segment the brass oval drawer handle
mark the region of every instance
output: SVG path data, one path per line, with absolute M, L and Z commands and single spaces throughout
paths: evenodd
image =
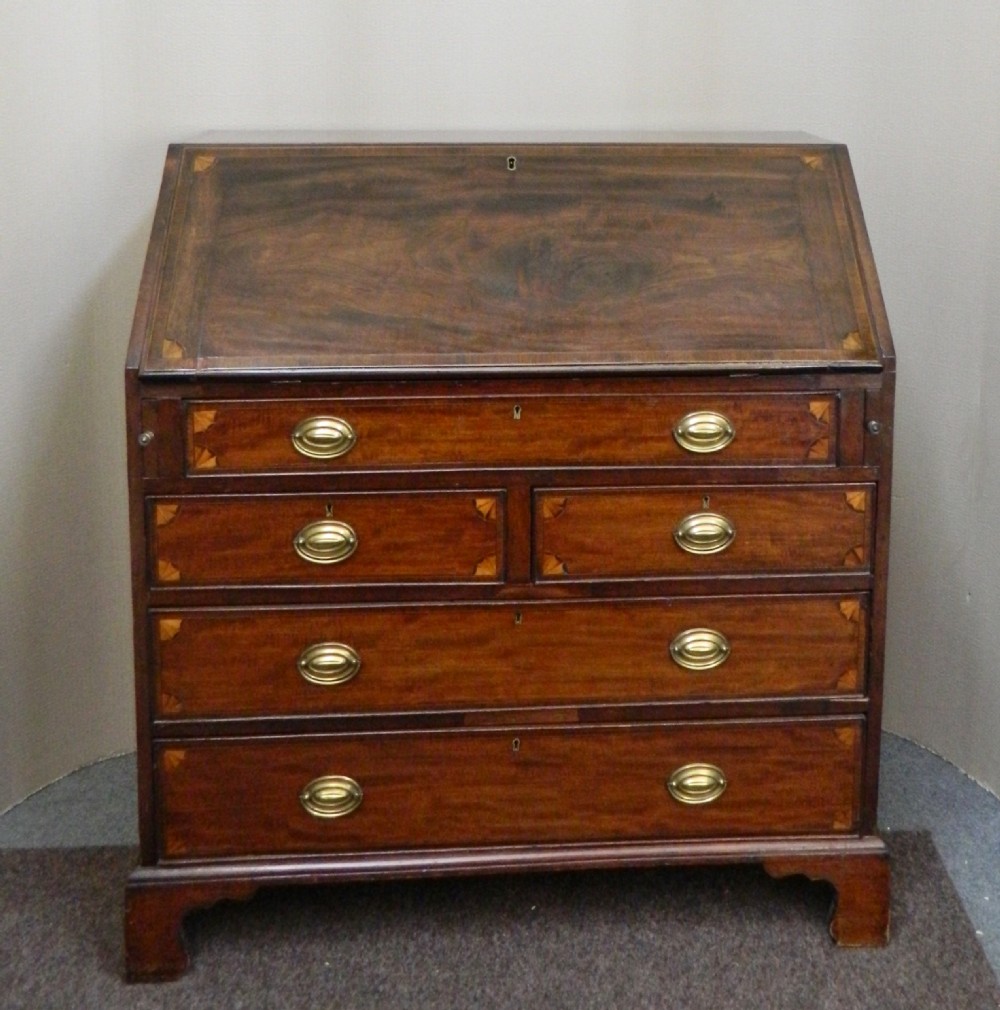
M 319 564 L 333 564 L 346 560 L 354 553 L 358 545 L 357 535 L 352 527 L 344 522 L 327 519 L 312 522 L 303 527 L 293 540 L 294 549 L 304 560 Z
M 736 534 L 735 528 L 729 519 L 717 513 L 701 512 L 688 515 L 680 521 L 674 531 L 674 538 L 677 545 L 687 552 L 693 554 L 711 554 L 721 552 L 730 546 Z
M 347 776 L 330 775 L 317 778 L 308 783 L 299 794 L 300 803 L 309 814 L 318 818 L 331 819 L 345 816 L 353 812 L 361 805 L 363 798 L 363 791 L 358 782 Z
M 669 648 L 671 657 L 677 665 L 689 670 L 709 670 L 720 666 L 728 659 L 730 652 L 730 644 L 725 635 L 713 629 L 703 628 L 693 628 L 680 632 L 671 642 Z
M 350 451 L 356 443 L 357 435 L 350 423 L 343 419 L 331 416 L 313 416 L 303 420 L 296 426 L 291 435 L 291 440 L 294 447 L 301 455 L 316 459 L 333 459 L 344 455 Z
M 298 671 L 303 678 L 313 684 L 331 686 L 346 683 L 357 675 L 361 667 L 361 659 L 356 650 L 346 644 L 334 642 L 320 642 L 307 646 L 300 654 L 297 661 Z
M 721 796 L 727 787 L 727 780 L 721 769 L 714 765 L 703 763 L 692 763 L 678 768 L 671 774 L 667 782 L 667 788 L 671 796 L 678 802 L 688 805 L 698 805 L 712 803 Z
M 735 436 L 735 429 L 729 419 L 722 414 L 714 411 L 697 411 L 686 415 L 673 427 L 673 435 L 677 443 L 688 452 L 704 454 L 718 452 L 730 444 Z

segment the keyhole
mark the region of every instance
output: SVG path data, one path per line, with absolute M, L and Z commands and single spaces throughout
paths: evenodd
M 332 504 L 328 503 L 325 507 L 325 514 L 327 518 L 331 518 L 333 513 L 333 508 Z
M 707 510 L 709 507 L 710 499 L 710 495 L 704 495 L 702 499 L 702 509 Z
M 513 753 L 516 754 L 520 752 L 521 743 L 519 738 L 514 738 L 511 745 Z
M 516 157 L 512 156 L 508 156 L 506 163 L 508 171 L 516 171 L 517 165 L 517 161 Z
M 513 416 L 514 420 L 521 420 L 522 409 L 521 405 L 514 405 L 513 410 Z
M 514 625 L 521 625 L 523 618 L 522 612 L 516 611 L 514 615 Z

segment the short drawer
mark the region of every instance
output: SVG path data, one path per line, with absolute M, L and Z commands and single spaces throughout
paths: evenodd
M 867 597 L 863 595 L 814 595 L 559 603 L 374 606 L 243 612 L 183 611 L 158 612 L 152 619 L 157 718 L 165 719 L 325 714 L 667 701 L 679 699 L 814 696 L 863 693 L 865 680 Z
M 862 720 L 542 728 L 315 737 L 172 742 L 159 745 L 154 758 L 162 812 L 160 850 L 165 860 L 461 846 L 851 832 L 856 831 Z
M 499 490 L 316 495 L 192 496 L 148 501 L 152 578 L 154 585 L 205 585 L 495 581 L 503 577 L 503 495 Z
M 836 462 L 838 399 L 831 393 L 718 395 L 561 395 L 425 397 L 324 400 L 196 401 L 186 405 L 186 471 L 194 474 L 348 470 L 370 468 L 452 466 L 502 467 L 513 466 L 824 464 Z
M 535 496 L 535 579 L 543 581 L 617 579 L 729 574 L 791 573 L 833 573 L 870 570 L 874 495 L 873 485 L 784 485 L 740 487 L 579 489 L 537 492 Z

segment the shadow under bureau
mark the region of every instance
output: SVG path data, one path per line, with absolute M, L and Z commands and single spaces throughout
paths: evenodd
M 137 695 L 141 856 L 126 892 L 127 973 L 134 980 L 170 978 L 185 969 L 182 916 L 219 899 L 248 897 L 261 885 L 501 871 L 743 861 L 831 882 L 838 893 L 830 930 L 841 944 L 883 944 L 888 930 L 888 863 L 876 826 L 894 368 L 891 341 L 846 149 L 822 143 L 375 142 L 349 137 L 335 144 L 173 146 L 168 154 L 126 367 Z

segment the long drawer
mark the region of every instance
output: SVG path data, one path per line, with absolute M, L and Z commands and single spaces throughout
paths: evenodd
M 504 494 L 498 490 L 429 492 L 332 493 L 327 495 L 197 496 L 150 500 L 152 581 L 160 585 L 301 584 L 323 583 L 496 581 L 503 578 Z
M 324 853 L 412 848 L 638 839 L 672 839 L 815 833 L 844 833 L 856 830 L 863 721 L 853 719 L 775 722 L 539 728 L 266 739 L 223 739 L 160 744 L 155 753 L 157 790 L 162 811 L 161 858 L 168 860 L 212 857 Z
M 681 699 L 854 694 L 864 692 L 867 603 L 864 594 L 676 599 L 545 604 L 419 605 L 237 611 L 162 611 L 152 617 L 156 715 L 161 719 L 406 711 L 434 709 L 657 701 Z
M 638 578 L 664 576 L 781 573 L 832 573 L 870 570 L 874 495 L 872 484 L 786 485 L 739 487 L 570 489 L 535 492 L 535 578 L 541 580 Z
M 186 406 L 185 457 L 189 474 L 351 470 L 361 468 L 467 465 L 471 459 L 481 466 L 537 466 L 757 464 L 831 464 L 837 459 L 837 397 L 828 393 L 734 395 L 547 395 L 464 397 L 411 397 L 328 400 L 194 401 Z

